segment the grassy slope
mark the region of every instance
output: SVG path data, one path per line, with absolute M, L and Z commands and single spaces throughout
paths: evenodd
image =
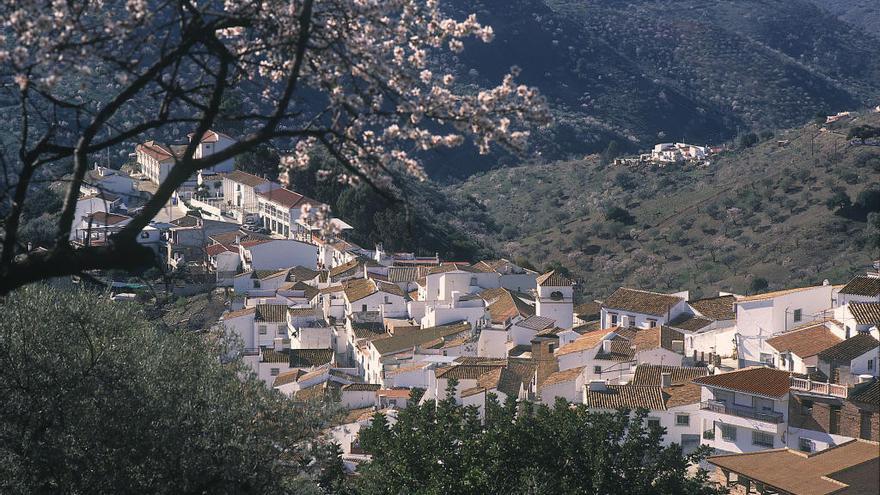
M 717 158 L 709 168 L 677 167 L 639 169 L 601 166 L 595 157 L 546 165 L 517 167 L 480 174 L 448 190 L 455 197 L 468 200 L 476 212 L 462 217 L 474 219 L 463 226 L 512 257 L 523 256 L 539 267 L 556 260 L 567 266 L 580 281 L 584 295 L 600 297 L 621 284 L 664 290 L 687 289 L 706 295 L 719 290 L 747 291 L 753 277 L 765 277 L 773 288 L 821 282 L 826 277 L 839 284 L 879 255 L 866 234 L 866 222 L 833 214 L 824 204 L 834 188 L 844 188 L 851 198 L 870 185 L 880 183 L 880 149 L 873 147 L 846 147 L 845 133 L 852 121 L 833 125 L 833 132 L 818 132 L 813 125 L 786 131 L 747 150 L 731 152 Z M 605 220 L 604 210 L 613 205 L 625 208 L 636 218 L 634 224 L 626 226 Z M 880 113 L 860 116 L 855 122 L 880 125 Z M 492 220 L 489 228 L 479 223 L 480 214 Z M 731 207 L 741 209 L 738 217 L 727 212 Z M 787 146 L 779 146 L 777 140 L 790 140 Z M 810 137 L 814 136 L 812 157 Z

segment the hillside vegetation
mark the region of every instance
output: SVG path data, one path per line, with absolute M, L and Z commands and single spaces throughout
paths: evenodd
M 647 147 L 659 139 L 694 141 L 700 143 L 722 142 L 744 132 L 793 127 L 809 120 L 819 111 L 832 113 L 876 104 L 880 89 L 880 38 L 870 35 L 852 19 L 828 11 L 807 0 L 638 0 L 623 2 L 612 0 L 484 0 L 450 3 L 457 16 L 472 12 L 495 29 L 496 39 L 488 45 L 472 44 L 460 55 L 438 62 L 458 74 L 460 83 L 486 85 L 498 80 L 513 64 L 522 67 L 522 81 L 539 87 L 553 107 L 557 123 L 536 134 L 535 149 L 546 159 L 564 159 L 602 150 L 612 139 L 631 150 Z M 515 157 L 493 156 L 477 162 L 464 151 L 431 161 L 432 177 L 439 179 L 516 163 Z
M 727 152 L 714 158 L 711 166 L 674 165 L 663 168 L 604 166 L 596 155 L 582 160 L 518 167 L 479 174 L 447 191 L 470 211 L 462 215 L 464 227 L 510 257 L 523 258 L 540 268 L 556 262 L 569 269 L 578 280 L 583 295 L 601 298 L 620 284 L 664 291 L 686 289 L 705 296 L 720 290 L 746 292 L 768 288 L 817 283 L 827 278 L 836 284 L 863 270 L 878 253 L 877 213 L 880 190 L 880 146 L 847 146 L 846 134 L 853 125 L 880 125 L 880 114 L 862 114 L 831 125 L 823 132 L 814 124 L 769 136 L 750 148 Z

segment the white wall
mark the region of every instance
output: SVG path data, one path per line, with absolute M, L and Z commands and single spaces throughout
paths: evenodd
M 854 375 L 868 374 L 876 377 L 880 375 L 878 372 L 878 359 L 880 359 L 880 347 L 877 347 L 856 358 L 851 361 L 850 372 Z M 868 366 L 869 361 L 873 362 L 870 370 Z
M 314 270 L 317 266 L 317 246 L 293 240 L 273 240 L 273 241 L 260 244 L 248 248 L 251 254 L 251 270 L 263 270 L 280 269 L 301 266 Z
M 341 390 L 341 404 L 344 409 L 355 409 L 373 406 L 376 400 L 376 391 L 353 391 Z
M 500 286 L 510 290 L 524 293 L 536 287 L 536 282 L 537 274 L 533 273 L 527 273 L 523 274 L 502 274 L 499 281 Z
M 483 328 L 480 332 L 477 349 L 477 355 L 482 357 L 503 358 L 507 357 L 507 332 L 505 329 Z
M 257 347 L 255 336 L 254 317 L 254 313 L 252 312 L 234 318 L 228 319 L 224 318 L 221 322 L 228 332 L 238 335 L 241 339 L 245 348 L 253 348 Z

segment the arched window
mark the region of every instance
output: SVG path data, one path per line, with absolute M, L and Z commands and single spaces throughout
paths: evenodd
M 561 291 L 554 291 L 550 294 L 550 298 L 553 300 L 561 300 L 563 299 L 563 295 Z

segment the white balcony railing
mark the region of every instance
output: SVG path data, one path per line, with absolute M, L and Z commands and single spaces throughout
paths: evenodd
M 790 382 L 790 387 L 792 390 L 806 392 L 815 394 L 826 395 L 843 398 L 847 398 L 848 388 L 843 385 L 813 381 L 809 379 L 804 379 L 791 377 Z

